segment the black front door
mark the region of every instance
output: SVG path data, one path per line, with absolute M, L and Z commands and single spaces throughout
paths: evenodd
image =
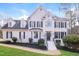
M 46 33 L 47 40 L 50 40 L 51 38 L 51 33 L 49 32 Z

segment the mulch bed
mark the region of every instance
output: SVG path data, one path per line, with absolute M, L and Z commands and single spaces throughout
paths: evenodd
M 25 43 L 16 43 L 8 42 L 2 41 L 4 42 L 0 42 L 1 43 L 14 45 L 27 47 L 38 49 L 45 50 L 47 50 L 47 47 L 46 46 L 40 47 L 39 48 L 38 44 L 34 43 L 33 44 Z

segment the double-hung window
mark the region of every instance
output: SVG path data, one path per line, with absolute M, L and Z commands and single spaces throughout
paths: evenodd
M 12 38 L 12 32 L 10 32 L 10 38 Z
M 21 32 L 19 32 L 19 39 L 21 39 Z
M 54 27 L 56 28 L 60 28 L 60 22 L 54 22 Z
M 23 32 L 23 37 L 25 40 L 25 32 Z
M 64 28 L 64 22 L 61 22 L 61 28 Z
M 8 38 L 8 32 L 6 32 L 6 38 Z

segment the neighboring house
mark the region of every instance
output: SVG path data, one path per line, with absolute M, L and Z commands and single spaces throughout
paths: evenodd
M 50 14 L 52 13 L 46 10 L 46 9 L 41 6 L 39 8 L 38 7 L 36 11 L 35 9 L 35 11 L 32 15 L 27 18 L 27 20 L 9 20 L 8 23 L 5 24 L 2 28 L 3 35 L 3 39 L 8 40 L 12 40 L 12 37 L 17 37 L 18 41 L 17 39 L 17 42 L 24 43 L 28 43 L 29 42 L 29 38 L 32 38 L 33 40 L 33 42 L 38 42 L 39 39 L 42 38 L 44 39 L 46 43 L 45 43 L 49 50 L 56 50 L 56 46 L 54 46 L 58 44 L 62 46 L 64 45 L 62 39 L 62 38 L 68 34 L 67 29 L 68 31 L 69 25 L 67 24 L 69 24 L 67 19 L 65 18 L 61 18 L 56 16 L 52 14 Z M 50 38 L 49 36 L 50 33 Z

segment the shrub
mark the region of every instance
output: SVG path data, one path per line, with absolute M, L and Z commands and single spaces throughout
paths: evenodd
M 39 39 L 38 42 L 38 46 L 42 46 L 40 47 L 45 46 L 45 40 L 43 39 Z
M 15 37 L 13 37 L 12 40 L 15 44 L 17 40 L 17 38 Z
M 71 35 L 66 36 L 63 38 L 63 42 L 66 43 L 78 44 L 79 42 L 79 36 L 75 34 L 73 34 Z
M 65 36 L 63 39 L 63 41 L 66 47 L 72 48 L 76 48 L 74 49 L 78 48 L 79 40 L 79 36 L 75 34 L 70 34 L 72 35 Z
M 5 40 L 7 41 L 3 41 L 3 43 L 10 44 L 12 42 L 9 40 Z
M 29 38 L 29 44 L 32 44 L 33 40 L 32 38 Z

